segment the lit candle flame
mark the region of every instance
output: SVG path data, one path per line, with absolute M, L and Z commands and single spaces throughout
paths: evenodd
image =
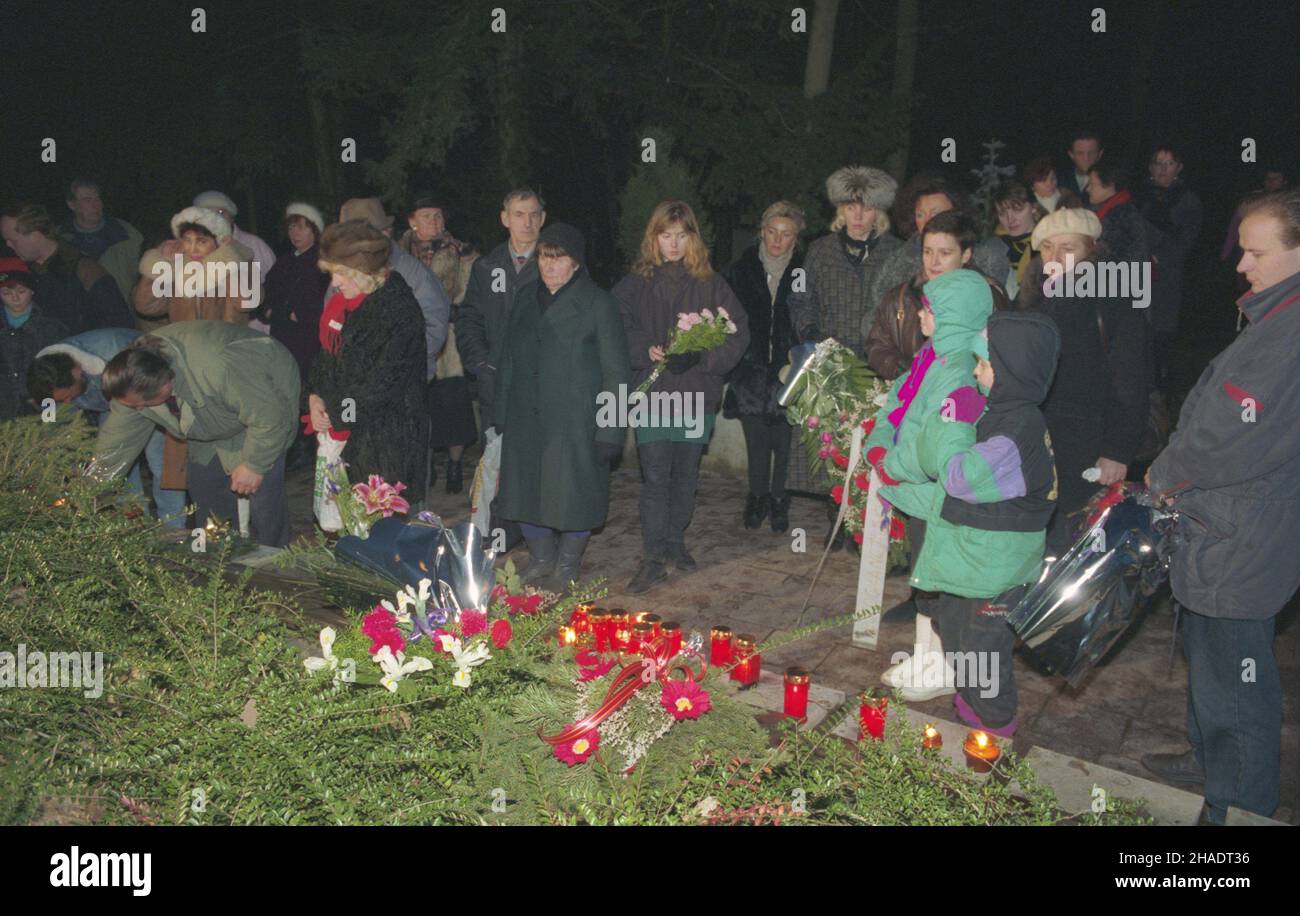
M 938 735 L 937 729 L 932 725 L 926 725 L 924 733 L 926 738 L 932 739 Z
M 975 734 L 975 741 L 977 745 L 981 750 L 987 747 L 989 742 L 989 739 L 986 733 L 980 731 Z

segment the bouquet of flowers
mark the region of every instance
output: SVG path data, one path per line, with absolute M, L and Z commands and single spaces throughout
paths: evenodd
M 889 385 L 878 377 L 851 351 L 831 338 L 821 342 L 794 365 L 786 368 L 787 380 L 780 401 L 786 406 L 788 421 L 801 427 L 810 469 L 822 463 L 834 484 L 831 490 L 832 501 L 838 505 L 847 499 L 850 507 L 843 526 L 861 545 L 867 504 L 870 469 L 863 461 L 850 481 L 847 474 L 853 431 L 859 424 L 868 436 L 875 426 L 875 415 L 884 404 Z M 895 515 L 890 521 L 891 565 L 906 556 L 905 528 L 901 520 Z
M 404 483 L 389 484 L 378 475 L 370 475 L 367 482 L 350 485 L 344 463 L 336 460 L 325 467 L 325 491 L 337 507 L 342 531 L 360 538 L 366 537 L 373 522 L 381 517 L 385 518 L 409 512 L 410 504 L 399 494 L 407 488 Z
M 712 709 L 710 694 L 700 683 L 708 670 L 701 636 L 695 633 L 678 652 L 669 648 L 666 639 L 657 639 L 643 647 L 641 654 L 607 654 L 581 648 L 574 657 L 578 672 L 574 682 L 577 692 L 574 705 L 576 720 L 553 735 L 542 735 L 543 740 L 552 746 L 553 757 L 570 767 L 586 763 L 602 746 L 615 755 L 623 772 L 630 772 L 645 755 L 652 744 L 667 733 L 678 721 L 698 719 Z
M 667 365 L 667 356 L 712 350 L 722 345 L 728 335 L 737 333 L 738 329 L 725 308 L 719 307 L 715 313 L 707 308 L 698 313 L 680 313 L 668 344 L 664 349 L 665 359 L 657 362 L 649 376 L 636 388 L 634 393 L 645 393 L 657 380 Z

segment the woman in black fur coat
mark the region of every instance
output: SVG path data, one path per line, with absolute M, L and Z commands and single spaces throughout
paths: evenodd
M 350 432 L 342 455 L 352 483 L 364 482 L 375 473 L 391 484 L 404 483 L 413 507 L 425 498 L 429 417 L 425 400 L 425 340 L 423 315 L 408 283 L 388 266 L 390 246 L 388 239 L 361 219 L 329 226 L 320 239 L 320 268 L 330 274 L 335 293 L 326 304 L 320 323 L 322 348 L 311 367 L 309 405 L 312 423 L 317 432 L 332 429 Z

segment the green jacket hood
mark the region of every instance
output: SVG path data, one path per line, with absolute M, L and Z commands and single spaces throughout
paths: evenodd
M 937 355 L 944 356 L 970 350 L 973 338 L 983 331 L 993 310 L 992 295 L 987 282 L 982 275 L 970 270 L 953 270 L 926 283 L 923 288 L 923 294 L 934 314 L 936 328 L 931 340 Z

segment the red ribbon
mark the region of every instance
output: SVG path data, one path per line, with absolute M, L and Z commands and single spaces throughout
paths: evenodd
M 651 683 L 667 682 L 674 671 L 681 670 L 686 680 L 692 682 L 702 678 L 707 670 L 707 662 L 702 655 L 687 649 L 671 654 L 667 638 L 660 636 L 651 640 L 648 645 L 654 650 L 652 655 L 637 655 L 627 660 L 611 685 L 604 701 L 594 712 L 567 727 L 556 735 L 548 736 L 538 732 L 542 740 L 554 746 L 570 742 L 595 729 L 628 701 L 638 690 Z M 672 660 L 690 654 L 699 662 L 699 671 L 694 671 L 686 662 Z M 647 681 L 643 675 L 647 660 L 652 661 L 657 676 Z

